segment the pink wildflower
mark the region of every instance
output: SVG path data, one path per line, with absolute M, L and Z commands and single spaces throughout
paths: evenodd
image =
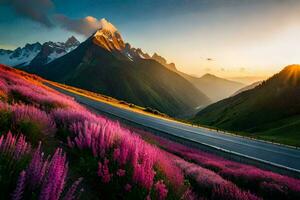
M 55 200 L 59 199 L 59 198 L 64 187 L 66 177 L 68 170 L 68 165 L 66 162 L 66 156 L 62 151 L 62 150 L 58 148 L 55 152 L 49 164 L 49 166 L 42 185 L 41 188 L 40 197 L 44 200 L 50 200 L 54 199 Z
M 79 185 L 83 179 L 84 178 L 79 178 L 77 181 L 76 180 L 66 194 L 64 198 L 64 200 L 73 200 L 77 198 L 75 197 L 79 195 L 76 195 L 76 191 L 77 191 Z
M 117 173 L 116 174 L 120 177 L 126 176 L 125 175 L 126 171 L 122 169 L 118 169 Z
M 161 179 L 160 181 L 159 181 L 156 183 L 155 183 L 154 187 L 157 194 L 157 199 L 159 200 L 163 200 L 167 197 L 168 191 L 167 187 L 166 186 Z
M 102 178 L 102 182 L 105 183 L 109 183 L 111 179 L 112 175 L 113 174 L 110 174 L 108 166 L 109 160 L 105 158 L 104 161 L 103 165 L 100 161 L 98 164 L 98 176 Z
M 12 106 L 13 117 L 14 123 L 17 124 L 20 122 L 24 121 L 28 121 L 33 122 L 37 124 L 41 127 L 42 130 L 41 131 L 46 135 L 50 134 L 54 134 L 56 130 L 56 126 L 55 123 L 52 118 L 43 111 L 42 111 L 39 109 L 32 106 L 24 105 L 22 104 L 18 105 L 19 104 Z
M 21 157 L 29 152 L 31 148 L 29 144 L 25 141 L 25 137 L 21 134 L 20 136 L 13 136 L 11 132 L 7 132 L 9 133 L 5 136 L 3 134 L 0 138 L 0 153 L 5 154 L 10 156 L 14 159 L 17 160 L 21 158 Z

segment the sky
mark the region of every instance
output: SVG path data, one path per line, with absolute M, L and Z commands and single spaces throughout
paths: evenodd
M 81 41 L 85 40 L 90 32 L 97 26 L 98 20 L 105 18 L 117 27 L 124 40 L 133 46 L 138 47 L 151 54 L 156 52 L 164 57 L 170 62 L 174 62 L 179 70 L 197 76 L 209 73 L 224 77 L 267 77 L 277 72 L 289 64 L 300 63 L 300 53 L 299 49 L 300 39 L 300 1 L 296 0 L 162 0 L 46 0 L 0 0 L 0 48 L 11 49 L 33 42 L 60 41 L 65 41 L 69 36 L 74 35 Z

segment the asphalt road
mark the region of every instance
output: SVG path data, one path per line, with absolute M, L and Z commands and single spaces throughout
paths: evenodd
M 53 86 L 51 87 L 63 93 L 73 97 L 80 103 L 87 105 L 93 109 L 113 115 L 122 119 L 128 120 L 137 124 L 163 132 L 172 135 L 208 146 L 218 150 L 228 152 L 233 154 L 239 156 L 255 160 L 263 163 L 272 165 L 299 173 L 300 173 L 300 149 L 293 148 L 270 143 L 222 133 L 204 128 L 192 126 L 177 122 L 154 117 L 153 116 L 145 115 L 117 107 L 82 96 Z

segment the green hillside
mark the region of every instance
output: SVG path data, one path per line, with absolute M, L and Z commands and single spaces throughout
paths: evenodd
M 280 72 L 253 89 L 241 93 L 237 95 L 218 102 L 211 105 L 200 111 L 192 121 L 195 123 L 218 128 L 254 137 L 292 145 L 300 146 L 300 65 L 292 65 L 286 67 Z

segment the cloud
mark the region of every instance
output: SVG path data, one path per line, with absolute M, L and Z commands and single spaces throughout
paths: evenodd
M 11 7 L 17 14 L 25 17 L 32 20 L 44 25 L 47 27 L 52 27 L 53 25 L 50 20 L 48 16 L 49 11 L 55 6 L 51 0 L 25 0 L 27 1 L 21 0 L 0 0 L 0 5 L 6 5 Z
M 84 18 L 78 19 L 72 19 L 66 16 L 61 14 L 58 14 L 54 16 L 56 22 L 63 28 L 70 31 L 84 35 L 88 37 L 98 29 L 101 27 L 101 23 L 99 22 L 102 20 L 99 20 L 91 16 L 88 16 Z

